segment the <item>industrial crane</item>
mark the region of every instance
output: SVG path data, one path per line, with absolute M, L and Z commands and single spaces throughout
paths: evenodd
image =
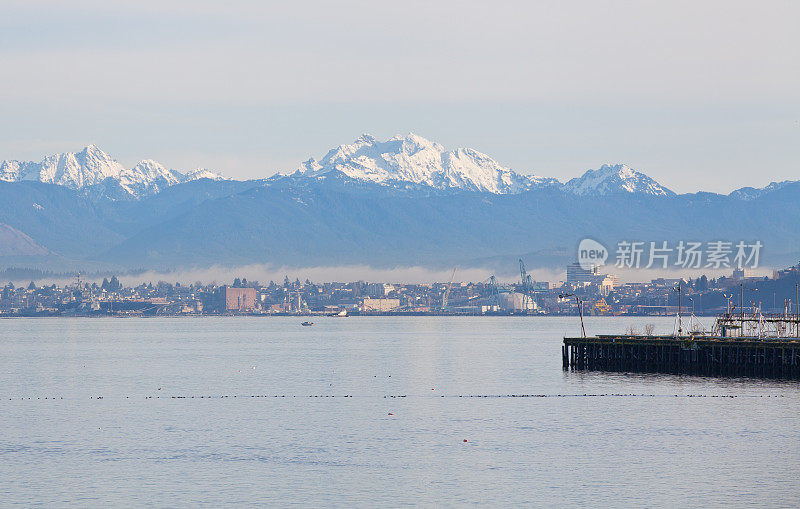
M 496 277 L 493 274 L 489 279 L 489 289 L 490 293 L 489 300 L 490 305 L 500 306 L 500 302 L 498 285 Z
M 448 302 L 451 290 L 453 284 L 457 269 L 457 267 L 455 267 L 452 274 L 451 279 L 447 287 L 443 296 L 442 305 L 442 311 L 446 311 L 448 306 Z
M 529 299 L 531 299 L 532 281 L 531 276 L 527 274 L 526 268 L 523 260 L 519 259 L 523 298 L 522 305 L 523 310 L 527 311 L 528 307 Z

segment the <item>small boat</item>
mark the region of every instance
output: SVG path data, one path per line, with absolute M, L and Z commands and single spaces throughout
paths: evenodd
M 300 324 L 303 326 L 313 326 L 313 322 L 307 321 L 305 321 Z

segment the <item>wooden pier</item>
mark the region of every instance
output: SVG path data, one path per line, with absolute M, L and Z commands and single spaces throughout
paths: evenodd
M 710 336 L 660 336 L 600 335 L 595 337 L 565 338 L 562 348 L 563 369 L 619 372 L 644 372 L 722 376 L 744 376 L 766 378 L 800 379 L 800 338 L 761 338 Z

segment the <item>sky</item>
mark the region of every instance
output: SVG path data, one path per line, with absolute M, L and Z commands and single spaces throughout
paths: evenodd
M 211 168 L 233 178 L 255 178 L 295 169 L 299 162 L 368 133 L 380 138 L 413 132 L 451 148 L 472 146 L 519 172 L 568 179 L 606 163 L 626 163 L 678 192 L 722 191 L 800 177 L 800 1 L 674 1 L 400 1 L 273 2 L 253 1 L 0 1 L 0 159 L 38 160 L 50 153 L 78 150 L 93 142 L 128 167 L 148 157 L 174 169 Z

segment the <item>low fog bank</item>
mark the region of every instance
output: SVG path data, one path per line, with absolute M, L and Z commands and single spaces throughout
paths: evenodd
M 366 266 L 314 267 L 297 267 L 275 266 L 264 264 L 255 264 L 235 267 L 226 267 L 216 266 L 169 272 L 150 271 L 142 273 L 118 276 L 123 285 L 135 285 L 141 282 L 155 282 L 160 280 L 185 284 L 197 282 L 207 283 L 230 284 L 236 277 L 265 284 L 271 281 L 281 284 L 287 276 L 292 282 L 296 279 L 303 281 L 307 279 L 315 283 L 330 282 L 351 282 L 355 281 L 417 284 L 449 281 L 453 274 L 452 270 L 438 270 L 415 266 L 411 267 L 377 268 Z M 481 268 L 459 268 L 456 272 L 455 281 L 481 282 L 486 280 L 493 274 L 501 281 L 513 281 L 519 278 L 519 274 L 495 274 L 491 269 Z M 545 271 L 540 274 L 534 271 L 534 278 L 545 280 L 559 277 L 557 272 Z
M 453 274 L 452 269 L 434 269 L 418 266 L 386 268 L 376 268 L 364 265 L 325 267 L 293 267 L 264 264 L 253 264 L 233 267 L 215 266 L 170 271 L 100 272 L 81 276 L 82 281 L 99 283 L 105 278 L 116 274 L 124 286 L 134 286 L 144 283 L 163 281 L 188 285 L 197 282 L 203 283 L 230 284 L 236 277 L 265 284 L 271 281 L 281 284 L 286 276 L 293 281 L 297 279 L 303 281 L 307 279 L 315 283 L 364 281 L 370 283 L 378 282 L 408 284 L 419 284 L 449 281 Z M 600 273 L 617 275 L 621 282 L 647 282 L 659 278 L 681 278 L 692 279 L 705 275 L 711 279 L 731 275 L 732 269 L 728 268 L 715 270 L 707 269 L 678 270 L 650 269 L 621 269 L 612 265 L 600 268 Z M 455 275 L 455 282 L 484 282 L 494 275 L 500 283 L 514 283 L 520 280 L 520 272 L 506 269 L 500 271 L 485 267 L 459 267 Z M 7 274 L 0 282 L 26 285 L 33 280 L 37 285 L 50 284 L 62 285 L 75 283 L 76 276 L 63 274 L 53 275 L 26 274 L 22 275 Z M 566 279 L 566 271 L 547 268 L 529 268 L 528 272 L 534 280 L 558 284 Z M 749 276 L 771 276 L 773 268 L 765 267 L 746 272 Z

